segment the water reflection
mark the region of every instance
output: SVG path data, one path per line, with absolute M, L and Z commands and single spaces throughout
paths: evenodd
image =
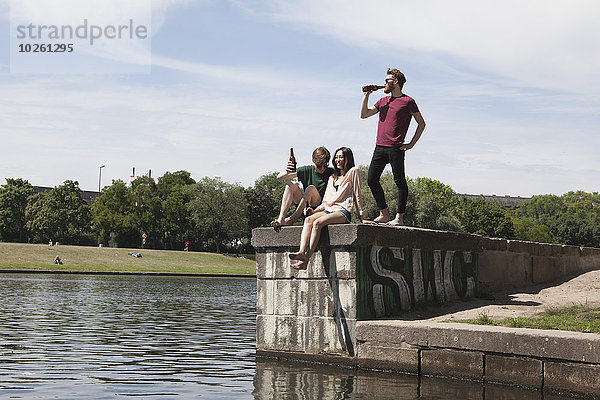
M 257 361 L 253 395 L 256 400 L 277 399 L 305 400 L 312 399 L 367 399 L 372 400 L 427 399 L 432 400 L 436 399 L 487 400 L 493 399 L 512 400 L 542 400 L 568 398 L 555 395 L 543 394 L 538 391 L 506 386 L 458 380 L 366 371 L 285 361 L 275 361 L 259 358 Z
M 255 323 L 256 285 L 255 280 L 158 277 L 41 275 L 6 275 L 0 275 L 0 398 L 29 399 L 112 399 L 139 397 L 153 399 L 186 398 L 227 399 L 485 399 L 542 399 L 541 393 L 502 386 L 392 374 L 386 374 L 299 363 L 255 360 Z

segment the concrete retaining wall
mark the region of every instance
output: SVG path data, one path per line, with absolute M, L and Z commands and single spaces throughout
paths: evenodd
M 588 271 L 594 269 L 600 268 L 600 249 L 573 246 L 516 241 L 500 239 L 481 238 L 481 253 L 479 259 L 479 283 L 483 291 L 494 291 L 555 281 L 559 279 Z
M 281 356 L 416 373 L 511 382 L 510 372 L 519 366 L 552 371 L 554 362 L 582 365 L 595 371 L 599 364 L 597 359 L 565 358 L 561 352 L 549 354 L 536 350 L 544 343 L 525 340 L 514 333 L 497 336 L 474 337 L 468 342 L 482 345 L 461 347 L 453 340 L 431 344 L 432 329 L 423 327 L 407 341 L 410 325 L 394 325 L 395 320 L 373 325 L 375 319 L 396 317 L 422 303 L 441 303 L 454 299 L 476 296 L 480 290 L 492 291 L 512 286 L 524 286 L 546 282 L 600 267 L 600 249 L 595 249 L 491 239 L 473 235 L 413 228 L 398 228 L 367 225 L 346 224 L 329 226 L 323 232 L 319 247 L 305 271 L 296 271 L 290 267 L 289 253 L 298 249 L 301 227 L 285 227 L 278 232 L 270 228 L 260 228 L 253 231 L 252 244 L 257 251 L 257 351 L 259 355 Z M 533 375 L 520 374 L 518 384 L 539 387 L 540 375 L 533 371 Z M 384 329 L 391 329 L 397 335 L 405 335 L 403 340 L 386 340 L 392 334 Z M 498 347 L 485 348 L 483 343 L 497 343 Z M 549 371 L 546 383 L 554 381 Z
M 367 368 L 377 368 L 435 376 L 449 376 L 480 381 L 512 384 L 555 391 L 600 396 L 600 335 L 574 332 L 541 330 L 419 321 L 366 321 L 358 323 L 356 328 L 357 350 L 355 365 Z

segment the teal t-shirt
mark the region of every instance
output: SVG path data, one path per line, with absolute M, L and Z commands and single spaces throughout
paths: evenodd
M 302 183 L 304 191 L 310 185 L 314 185 L 318 191 L 322 198 L 323 198 L 329 177 L 334 173 L 334 169 L 328 166 L 322 174 L 318 174 L 315 170 L 314 165 L 307 165 L 305 166 L 298 167 L 296 171 L 298 180 Z

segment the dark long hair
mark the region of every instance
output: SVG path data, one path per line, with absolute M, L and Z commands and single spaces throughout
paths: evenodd
M 347 147 L 341 147 L 334 152 L 333 159 L 333 164 L 334 172 L 336 176 L 339 176 L 341 171 L 338 169 L 336 164 L 335 163 L 335 155 L 340 151 L 341 151 L 344 157 L 346 165 L 347 170 L 346 171 L 350 169 L 355 166 L 354 158 L 353 153 L 351 149 Z

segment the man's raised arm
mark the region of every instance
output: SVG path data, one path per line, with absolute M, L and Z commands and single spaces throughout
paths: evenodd
M 370 107 L 368 106 L 368 102 L 369 96 L 371 92 L 365 92 L 362 102 L 360 114 L 360 118 L 363 119 L 367 118 L 374 115 L 378 113 L 380 111 L 375 107 Z
M 278 176 L 277 177 L 278 180 L 288 180 L 293 179 L 297 177 L 297 173 L 294 169 L 294 165 L 292 162 L 288 162 L 288 164 L 286 170 L 280 172 Z

